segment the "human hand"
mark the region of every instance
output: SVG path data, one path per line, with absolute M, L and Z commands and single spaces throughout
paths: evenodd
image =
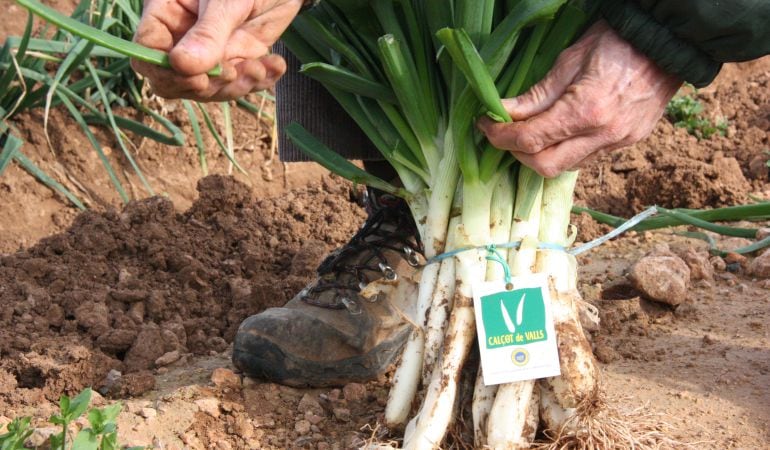
M 148 47 L 168 52 L 171 70 L 132 59 L 134 69 L 147 77 L 154 92 L 165 98 L 186 98 L 201 101 L 220 101 L 238 98 L 250 92 L 271 87 L 286 71 L 286 63 L 280 56 L 268 54 L 269 50 L 297 14 L 302 5 L 303 0 L 145 0 L 144 10 L 134 40 Z M 222 74 L 214 78 L 206 74 L 218 64 L 222 65 Z
M 604 151 L 610 151 L 630 145 L 648 136 L 671 98 L 683 82 L 678 77 L 664 72 L 650 59 L 635 49 L 603 21 L 598 21 L 573 45 L 563 51 L 546 77 L 525 93 L 515 98 L 502 100 L 514 123 L 497 123 L 485 117 L 480 120 L 478 126 L 486 135 L 491 144 L 500 149 L 508 150 L 520 161 L 545 177 L 554 177 L 564 171 L 577 169 Z

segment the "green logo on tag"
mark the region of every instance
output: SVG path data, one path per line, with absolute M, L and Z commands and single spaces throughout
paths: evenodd
M 486 348 L 495 348 L 516 345 L 522 345 L 547 340 L 545 321 L 545 306 L 541 288 L 526 288 L 500 292 L 486 296 L 480 298 L 482 310 L 482 318 L 486 335 Z

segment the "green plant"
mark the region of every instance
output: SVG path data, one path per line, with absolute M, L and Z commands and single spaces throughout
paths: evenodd
M 49 418 L 50 423 L 61 426 L 62 432 L 52 435 L 49 439 L 50 449 L 55 450 L 117 450 L 121 448 L 118 443 L 118 433 L 116 421 L 121 409 L 122 405 L 117 403 L 101 408 L 93 408 L 88 410 L 93 390 L 86 388 L 73 398 L 63 395 L 60 399 L 58 413 L 53 415 Z M 24 443 L 32 434 L 29 417 L 21 417 L 13 420 L 8 426 L 8 432 L 0 436 L 0 450 L 19 450 L 26 449 Z M 72 439 L 68 435 L 69 425 L 82 416 L 88 409 L 87 417 L 90 427 L 82 428 Z M 144 447 L 133 447 L 126 450 L 139 450 Z
M 0 450 L 20 450 L 25 449 L 24 444 L 26 440 L 33 432 L 30 425 L 31 421 L 31 418 L 27 417 L 13 419 L 7 426 L 7 433 L 0 435 Z
M 726 135 L 728 123 L 726 119 L 721 119 L 714 122 L 703 116 L 703 106 L 701 102 L 694 97 L 695 91 L 689 94 L 676 96 L 670 100 L 666 107 L 665 112 L 668 117 L 676 127 L 685 128 L 688 133 L 700 139 L 708 139 L 717 133 L 723 136 Z
M 287 125 L 287 134 L 308 155 L 337 174 L 405 198 L 413 212 L 430 263 L 423 267 L 416 299 L 417 324 L 407 342 L 394 378 L 384 417 L 389 426 L 402 427 L 410 416 L 403 448 L 434 448 L 441 444 L 453 416 L 462 370 L 474 338 L 472 286 L 485 280 L 502 281 L 505 273 L 522 276 L 538 272 L 552 276 L 558 289 L 564 291 L 576 283 L 576 267 L 564 251 L 555 250 L 570 245 L 568 225 L 576 172 L 547 180 L 517 162 L 506 152 L 493 148 L 473 125 L 482 114 L 502 123 L 511 121 L 500 99 L 521 94 L 545 75 L 561 51 L 570 44 L 594 13 L 589 2 L 556 0 L 372 0 L 329 0 L 297 17 L 282 39 L 303 64 L 301 71 L 323 84 L 397 171 L 401 182 L 399 187 L 377 178 L 339 157 L 297 124 Z M 529 444 L 534 438 L 540 404 L 535 399 L 534 380 L 497 387 L 478 382 L 473 404 L 476 447 L 505 448 Z M 550 430 L 565 428 L 579 398 L 591 399 L 597 383 L 590 347 L 584 337 L 576 333 L 569 350 L 587 363 L 561 366 L 564 377 L 555 377 L 542 383 L 562 383 L 546 410 L 562 412 L 562 417 L 547 424 Z M 486 263 L 485 248 L 489 243 L 518 243 L 516 250 L 498 247 L 497 262 Z M 420 382 L 426 390 L 418 413 L 413 407 Z M 556 321 L 576 321 L 566 307 Z M 510 271 L 500 268 L 507 255 Z M 552 249 L 537 247 L 542 242 L 552 244 Z M 364 290 L 376 291 L 376 284 Z
M 103 151 L 103 146 L 88 126 L 93 125 L 104 126 L 111 130 L 119 148 L 147 193 L 153 195 L 154 191 L 133 155 L 133 144 L 128 138 L 129 133 L 167 145 L 179 146 L 185 144 L 185 136 L 179 127 L 146 105 L 142 95 L 144 81 L 130 69 L 129 56 L 167 66 L 167 55 L 130 42 L 142 11 L 142 0 L 124 0 L 112 2 L 105 0 L 81 0 L 69 18 L 33 0 L 18 0 L 19 4 L 31 10 L 23 36 L 8 38 L 0 50 L 0 176 L 13 160 L 41 181 L 67 198 L 80 209 L 86 207 L 77 196 L 23 155 L 22 148 L 24 143 L 11 120 L 26 109 L 44 108 L 46 134 L 48 113 L 52 107 L 64 107 L 81 129 L 103 166 L 111 182 L 123 201 L 127 202 L 129 197 L 118 174 Z M 205 150 L 195 111 L 185 107 L 195 131 L 195 144 L 198 149 L 202 172 L 206 173 Z M 238 170 L 243 170 L 235 160 L 231 146 L 225 147 L 216 126 L 206 117 L 207 113 L 201 108 L 207 126 L 225 155 Z M 33 12 L 59 28 L 52 32 L 47 25 L 33 34 Z M 241 99 L 237 104 L 271 120 L 264 110 Z M 114 109 L 127 107 L 131 113 L 139 115 L 139 119 L 115 114 Z M 151 119 L 155 126 L 147 125 L 141 116 Z M 232 133 L 230 123 L 225 125 L 225 135 Z M 223 110 L 229 110 L 229 105 L 222 103 Z

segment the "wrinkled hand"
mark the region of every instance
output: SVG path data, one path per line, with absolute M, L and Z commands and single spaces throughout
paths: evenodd
M 297 14 L 302 4 L 302 0 L 145 0 L 144 11 L 135 36 L 135 41 L 145 46 L 168 52 L 173 71 L 134 60 L 131 66 L 148 78 L 155 93 L 166 98 L 186 98 L 202 101 L 217 101 L 234 99 L 251 92 L 272 86 L 286 70 L 286 63 L 280 56 L 268 54 L 269 50 Z M 221 63 L 223 71 L 220 77 L 210 77 L 205 73 Z
M 562 53 L 544 79 L 522 95 L 502 102 L 514 121 L 510 123 L 496 123 L 487 118 L 482 118 L 478 125 L 495 147 L 510 151 L 520 161 L 545 177 L 553 177 L 564 171 L 577 169 L 604 151 L 610 151 L 630 145 L 648 136 L 669 100 L 676 92 L 682 82 L 678 77 L 665 73 L 651 60 L 631 46 L 604 22 L 600 21 L 592 26 L 577 42 Z

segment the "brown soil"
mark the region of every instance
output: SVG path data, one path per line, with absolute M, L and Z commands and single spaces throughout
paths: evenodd
M 0 389 L 11 394 L 11 403 L 31 389 L 52 401 L 62 393 L 101 383 L 110 369 L 127 374 L 156 368 L 155 360 L 172 351 L 191 356 L 225 351 L 242 319 L 267 307 L 281 305 L 302 288 L 322 257 L 353 234 L 364 214 L 349 198 L 349 185 L 331 177 L 281 197 L 254 202 L 248 187 L 224 176 L 210 176 L 199 181 L 199 198 L 185 214 L 176 214 L 170 201 L 160 197 L 130 203 L 123 211 L 91 212 L 81 213 L 66 232 L 49 237 L 27 250 L 0 257 L 0 300 L 6 307 L 0 320 L 0 373 L 10 373 L 17 381 L 17 389 Z M 7 399 L 0 397 L 1 410 Z
M 92 210 L 81 214 L 13 164 L 0 179 L 0 303 L 6 307 L 0 312 L 0 432 L 9 418 L 29 413 L 41 427 L 61 393 L 73 394 L 89 384 L 127 405 L 119 420 L 123 443 L 173 449 L 352 448 L 372 436 L 387 440 L 389 431 L 377 425 L 387 394 L 387 379 L 336 389 L 295 389 L 244 379 L 230 372 L 229 348 L 235 328 L 246 316 L 285 302 L 309 281 L 322 256 L 350 237 L 365 215 L 350 197 L 355 188 L 311 164 L 282 165 L 273 160 L 269 124 L 236 110 L 236 156 L 251 176 L 226 177 L 228 161 L 213 150 L 208 157 L 212 176 L 202 179 L 194 147 L 170 148 L 136 140 L 136 157 L 160 197 L 148 197 L 106 133 L 100 135 L 134 200 L 124 208 L 79 131 L 58 111 L 53 112 L 49 129 L 55 149 L 48 149 L 39 112 L 24 114 L 17 120 L 27 142 L 23 152 L 87 201 Z M 625 274 L 637 258 L 664 241 L 677 253 L 703 249 L 700 243 L 665 233 L 629 234 L 581 258 L 580 288 L 585 298 L 601 308 L 602 329 L 592 337 L 610 402 L 627 411 L 643 406 L 657 417 L 670 437 L 700 448 L 767 448 L 770 443 L 770 344 L 766 325 L 770 302 L 770 282 L 720 268 L 712 278 L 694 280 L 685 302 L 674 309 L 643 300 L 627 283 Z M 698 93 L 709 114 L 730 120 L 729 136 L 699 141 L 662 119 L 651 137 L 629 149 L 604 156 L 582 174 L 576 195 L 580 203 L 614 214 L 629 215 L 652 203 L 676 207 L 714 207 L 746 201 L 752 196 L 770 197 L 765 151 L 770 145 L 770 58 L 752 63 L 728 66 L 715 85 Z M 0 1 L 9 18 L 0 25 L 0 37 L 21 31 L 25 14 L 9 0 Z M 606 230 L 584 217 L 575 217 L 583 240 Z M 170 117 L 189 132 L 180 105 L 170 102 L 165 105 Z M 64 0 L 54 5 L 64 11 L 73 6 Z M 214 121 L 222 120 L 213 106 Z

